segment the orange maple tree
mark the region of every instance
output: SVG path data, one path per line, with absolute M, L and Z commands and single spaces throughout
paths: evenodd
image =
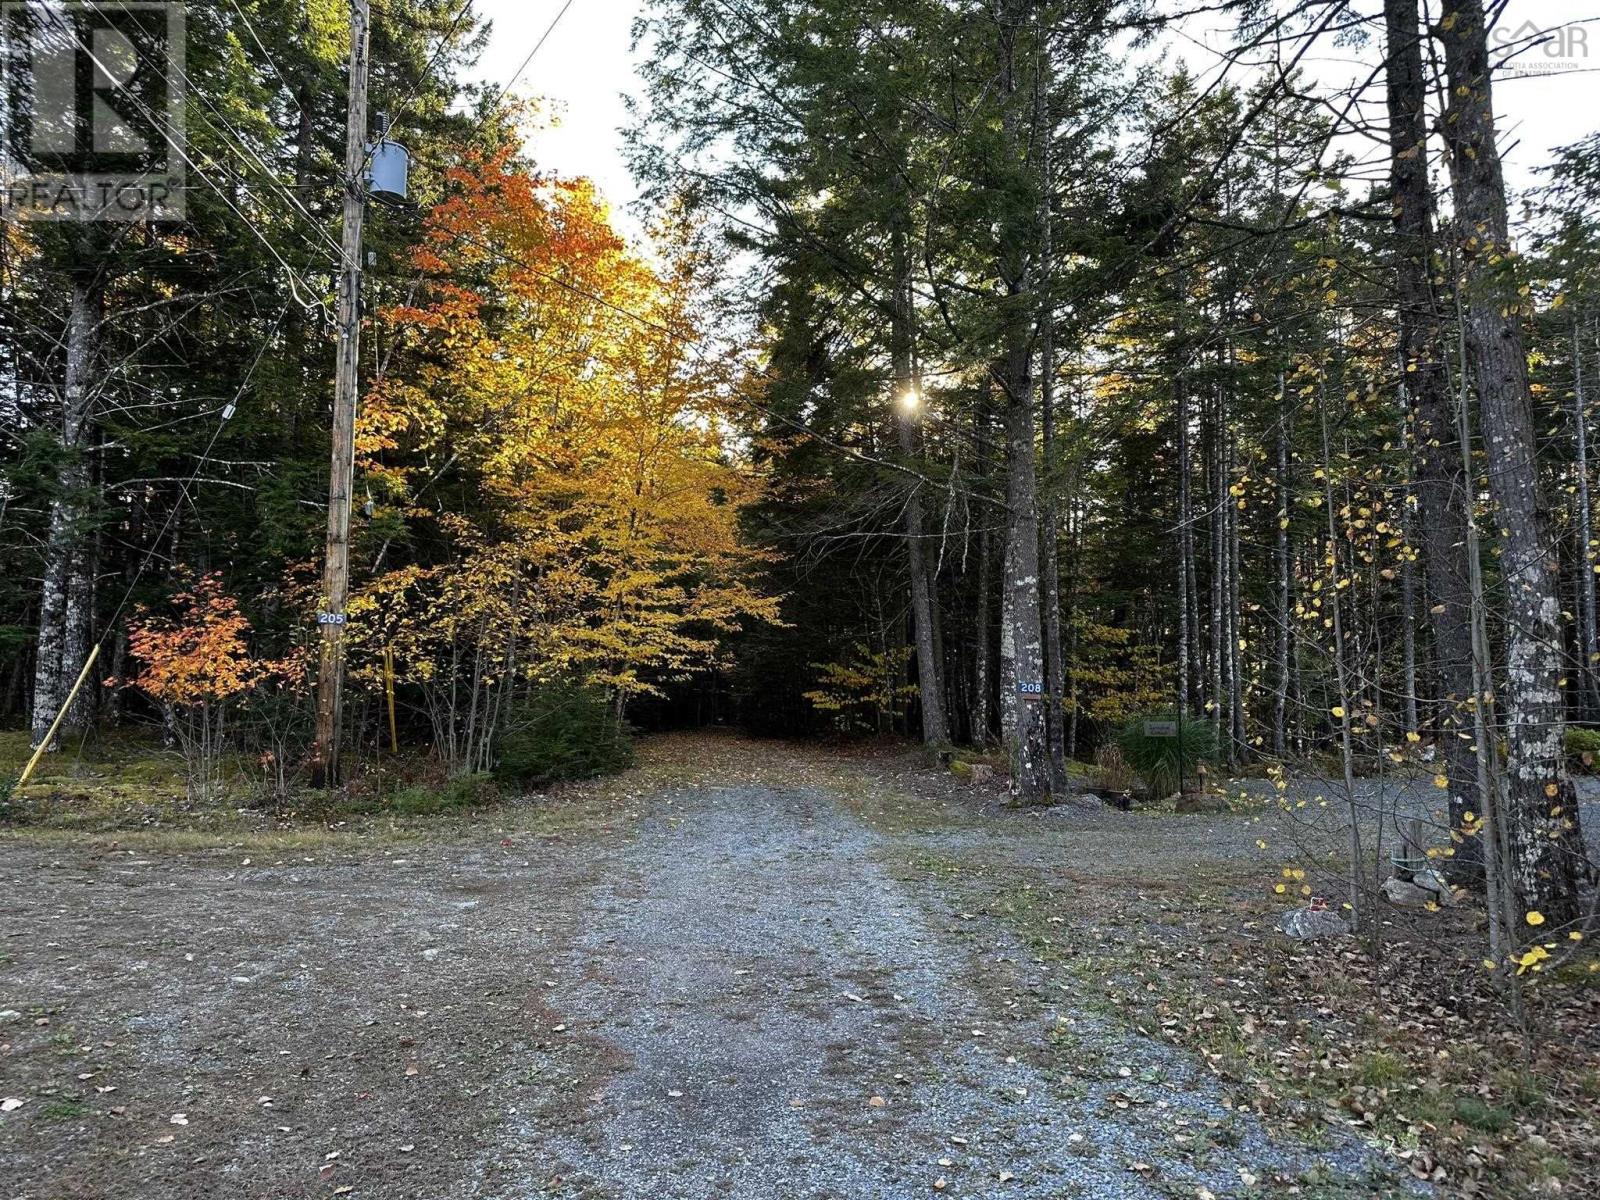
M 259 659 L 252 654 L 247 638 L 251 626 L 234 597 L 224 590 L 220 576 L 213 572 L 201 576 L 171 598 L 169 613 L 156 615 L 141 607 L 130 625 L 127 648 L 142 667 L 128 682 L 160 704 L 185 756 L 190 796 L 197 799 L 210 797 L 220 786 L 219 770 L 224 747 L 228 704 L 271 680 L 288 680 L 294 672 L 294 663 Z

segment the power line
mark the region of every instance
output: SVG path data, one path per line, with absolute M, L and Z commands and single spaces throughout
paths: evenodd
M 389 125 L 398 124 L 442 57 L 451 44 L 466 18 L 472 14 L 473 0 L 464 0 L 462 7 L 452 24 L 442 37 L 438 47 L 420 73 L 416 82 L 402 99 L 389 119 Z M 374 148 L 368 147 L 366 162 L 370 163 Z
M 338 250 L 337 244 L 304 205 L 303 201 L 278 179 L 272 168 L 248 142 L 245 137 L 177 62 L 171 62 L 187 93 L 197 96 L 216 118 L 216 122 L 197 113 L 221 141 L 238 149 L 245 159 L 253 161 L 263 172 L 268 190 L 276 192 L 287 201 L 292 212 L 304 217 L 312 233 L 336 254 Z M 239 183 L 247 187 L 249 183 L 241 173 L 233 170 L 224 162 L 213 157 L 213 161 Z M 98 14 L 103 10 L 93 0 L 88 0 L 90 9 Z M 234 8 L 245 16 L 235 1 Z
M 197 461 L 193 471 L 180 488 L 178 499 L 172 506 L 164 523 L 154 538 L 105 628 L 102 638 L 115 630 L 117 622 L 160 545 L 189 496 L 189 492 L 212 455 L 226 425 L 232 417 L 267 349 L 275 337 L 289 309 L 286 303 L 274 321 L 272 328 L 263 339 L 232 401 L 224 406 L 217 426 Z
M 173 134 L 169 125 L 160 117 L 133 91 L 125 91 L 126 95 L 144 114 L 172 148 L 201 178 L 218 196 L 228 208 L 238 216 L 286 272 L 296 301 L 304 307 L 320 306 L 326 310 L 326 301 L 313 297 L 309 303 L 300 298 L 298 284 L 314 294 L 314 290 L 283 257 L 261 229 L 216 184 L 189 155 L 184 147 Z M 84 54 L 92 64 L 108 78 L 117 78 L 116 74 L 97 58 L 92 48 L 84 43 L 70 23 L 59 14 L 51 13 L 56 19 L 58 26 Z
M 513 74 L 498 91 L 494 103 L 487 109 L 480 126 L 488 121 L 508 92 L 516 83 L 557 27 L 572 6 L 573 0 L 567 0 L 557 13 Z

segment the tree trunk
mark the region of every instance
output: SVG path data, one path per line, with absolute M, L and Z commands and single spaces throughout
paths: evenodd
M 1209 447 L 1211 458 L 1208 474 L 1211 484 L 1211 509 L 1210 532 L 1211 545 L 1210 650 L 1210 695 L 1208 700 L 1209 718 L 1222 764 L 1232 763 L 1226 733 L 1228 726 L 1225 721 L 1228 711 L 1225 688 L 1225 659 L 1224 598 L 1227 544 L 1225 516 L 1226 493 L 1225 470 L 1223 463 L 1221 405 L 1220 392 L 1213 397 L 1213 418 Z
M 1232 497 L 1231 483 L 1237 472 L 1237 445 L 1235 435 L 1230 432 L 1228 436 L 1228 476 L 1230 483 L 1225 509 L 1229 534 L 1228 557 L 1228 611 L 1229 699 L 1232 751 L 1229 756 L 1230 760 L 1237 760 L 1247 755 L 1248 743 L 1244 712 L 1242 607 L 1241 602 L 1241 540 L 1238 501 Z
M 1579 320 L 1575 315 L 1572 336 L 1572 352 L 1574 379 L 1574 414 L 1578 553 L 1577 561 L 1580 625 L 1579 645 L 1583 661 L 1580 677 L 1584 680 L 1583 709 L 1587 717 L 1593 721 L 1600 712 L 1600 651 L 1596 639 L 1596 592 L 1594 569 L 1596 559 L 1592 528 L 1592 507 L 1587 452 L 1587 403 Z
M 939 747 L 951 742 L 945 707 L 941 660 L 936 643 L 933 612 L 934 600 L 926 562 L 922 483 L 916 480 L 904 505 L 903 524 L 907 545 L 923 742 Z M 901 454 L 909 462 L 917 457 L 917 423 L 922 405 L 913 368 L 914 344 L 910 263 L 904 231 L 897 228 L 892 236 L 895 257 L 894 312 L 891 335 L 896 394 L 892 401 L 899 410 L 898 432 Z
M 1042 630 L 1045 641 L 1046 717 L 1046 736 L 1053 777 L 1058 783 L 1066 778 L 1064 725 L 1065 665 L 1062 642 L 1059 540 L 1059 511 L 1052 495 L 1048 495 L 1041 506 L 1042 602 L 1044 610 Z M 1052 340 L 1047 326 L 1042 338 L 1041 360 L 1043 369 L 1041 384 L 1044 459 L 1053 471 L 1055 439 L 1054 384 L 1054 360 Z M 1051 319 L 1047 311 L 1043 319 L 1048 323 Z
M 81 669 L 88 638 L 88 584 L 83 573 L 89 569 L 83 529 L 90 479 L 84 444 L 89 434 L 92 397 L 90 378 L 103 298 L 97 283 L 74 280 L 65 343 L 65 366 L 62 411 L 62 464 L 50 510 L 41 593 L 31 724 L 33 745 L 41 744 Z
M 1278 378 L 1279 416 L 1276 439 L 1278 519 L 1276 555 L 1278 603 L 1275 654 L 1275 684 L 1272 741 L 1274 756 L 1282 760 L 1288 752 L 1287 709 L 1290 686 L 1290 666 L 1292 607 L 1292 584 L 1289 527 L 1291 501 L 1290 488 L 1290 417 L 1284 373 L 1280 371 Z
M 1036 233 L 1038 205 L 1003 196 L 995 270 L 1004 292 L 1000 305 L 998 381 L 1002 391 L 1007 449 L 1007 487 L 1008 523 L 1003 590 L 1007 608 L 1001 646 L 1010 652 L 1011 695 L 1004 705 L 1009 719 L 1004 732 L 1012 762 L 1011 789 L 1014 800 L 1034 804 L 1048 799 L 1052 790 L 1043 708 L 1044 662 L 1041 604 L 1037 477 L 1032 378 L 1032 335 L 1038 314 L 1030 256 Z M 1023 126 L 1028 115 L 1037 113 L 1037 95 L 1025 110 L 1019 75 L 1028 57 L 1019 45 L 1030 7 L 1021 0 L 1010 0 L 996 22 L 1002 108 L 1000 118 L 1003 150 L 1017 186 L 1036 186 L 1037 176 L 1027 163 L 1028 131 Z
M 1506 663 L 1500 706 L 1508 747 L 1505 820 L 1512 859 L 1510 870 L 1517 904 L 1560 925 L 1578 916 L 1578 880 L 1584 857 L 1573 788 L 1565 770 L 1560 608 L 1550 523 L 1539 490 L 1527 358 L 1521 324 L 1523 305 L 1508 228 L 1505 190 L 1495 129 L 1483 0 L 1449 0 L 1434 32 L 1444 46 L 1449 98 L 1442 125 L 1449 152 L 1463 270 L 1464 331 L 1477 388 L 1481 429 L 1487 454 L 1505 593 Z
M 1331 618 L 1332 648 L 1338 703 L 1334 716 L 1338 723 L 1343 785 L 1347 811 L 1347 848 L 1352 930 L 1360 931 L 1368 919 L 1365 893 L 1361 827 L 1364 812 L 1356 797 L 1352 727 L 1355 716 L 1354 696 L 1351 690 L 1346 655 L 1346 638 L 1341 597 L 1336 510 L 1325 398 L 1319 395 L 1318 408 L 1321 437 L 1327 531 L 1326 569 L 1328 586 L 1325 590 Z M 1376 929 L 1367 931 L 1376 936 Z
M 1177 566 L 1178 588 L 1177 667 L 1178 679 L 1178 706 L 1185 711 L 1190 704 L 1191 686 L 1190 661 L 1193 632 L 1191 627 L 1189 587 L 1193 547 L 1191 526 L 1190 476 L 1187 392 L 1186 382 L 1181 372 L 1175 369 L 1173 382 L 1176 430 L 1178 489 L 1178 545 Z
M 1008 351 L 1003 386 L 1006 397 L 1008 531 L 1004 585 L 1010 626 L 1003 632 L 1003 645 L 1009 644 L 1013 682 L 1006 739 L 1013 760 L 1012 793 L 1020 802 L 1037 803 L 1047 798 L 1052 791 L 1043 706 L 1044 662 L 1040 605 L 1039 530 L 1033 418 L 1028 346 L 1025 337 Z
M 991 739 L 994 685 L 993 646 L 990 603 L 993 588 L 992 565 L 993 558 L 992 541 L 989 525 L 992 515 L 986 511 L 981 513 L 978 546 L 977 592 L 974 609 L 974 661 L 971 704 L 971 741 L 980 747 L 987 746 Z M 988 423 L 987 413 L 980 413 L 978 420 L 980 451 L 987 437 Z
M 1484 811 L 1478 792 L 1478 764 L 1471 737 L 1469 704 L 1474 693 L 1467 518 L 1473 498 L 1464 469 L 1450 387 L 1442 312 L 1430 281 L 1435 252 L 1434 200 L 1427 172 L 1426 91 L 1418 0 L 1386 0 L 1388 101 L 1392 200 L 1398 247 L 1396 269 L 1400 353 L 1413 424 L 1412 441 L 1415 448 L 1414 491 L 1418 501 L 1420 539 L 1434 650 L 1440 751 L 1449 786 L 1450 827 L 1459 836 L 1450 874 L 1467 883 L 1481 873 L 1481 843 L 1464 835 L 1467 813 Z

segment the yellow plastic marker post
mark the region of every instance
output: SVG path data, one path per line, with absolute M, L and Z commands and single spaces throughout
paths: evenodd
M 18 788 L 26 784 L 40 759 L 55 740 L 55 736 L 66 714 L 70 709 L 97 659 L 100 648 L 98 643 L 90 653 L 67 699 L 56 716 L 48 732 L 35 751 L 14 786 Z

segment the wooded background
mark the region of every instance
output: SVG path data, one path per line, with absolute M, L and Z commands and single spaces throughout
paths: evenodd
M 1177 707 L 1216 730 L 1223 767 L 1333 753 L 1344 775 L 1432 763 L 1448 793 L 1461 873 L 1498 869 L 1504 922 L 1529 909 L 1572 920 L 1584 872 L 1565 730 L 1600 720 L 1587 382 L 1600 358 L 1595 256 L 1600 140 L 1563 149 L 1527 195 L 1507 196 L 1493 124 L 1491 40 L 1483 0 L 1227 2 L 1241 70 L 1205 81 L 1141 51 L 1184 6 L 1112 0 L 653 1 L 637 27 L 645 65 L 628 146 L 651 208 L 651 245 L 625 246 L 590 186 L 521 156 L 522 105 L 462 79 L 485 34 L 464 0 L 374 8 L 372 101 L 414 153 L 412 207 L 369 220 L 351 628 L 351 745 L 378 746 L 391 666 L 406 739 L 465 774 L 493 766 L 499 737 L 543 685 L 574 678 L 638 721 L 733 718 L 767 732 L 888 732 L 1005 748 L 1019 799 L 1047 799 L 1132 716 Z M 337 0 L 228 2 L 189 9 L 189 218 L 180 225 L 7 224 L 0 267 L 0 400 L 7 414 L 0 519 L 0 713 L 45 732 L 93 645 L 105 646 L 97 680 L 66 721 L 67 745 L 124 721 L 203 716 L 184 736 L 210 738 L 227 702 L 250 714 L 241 742 L 291 765 L 301 751 L 325 500 L 347 16 Z M 1373 66 L 1348 90 L 1308 74 L 1308 55 L 1336 41 Z M 1509 49 L 1537 59 L 1549 41 L 1537 31 Z M 167 659 L 202 669 L 152 674 Z

